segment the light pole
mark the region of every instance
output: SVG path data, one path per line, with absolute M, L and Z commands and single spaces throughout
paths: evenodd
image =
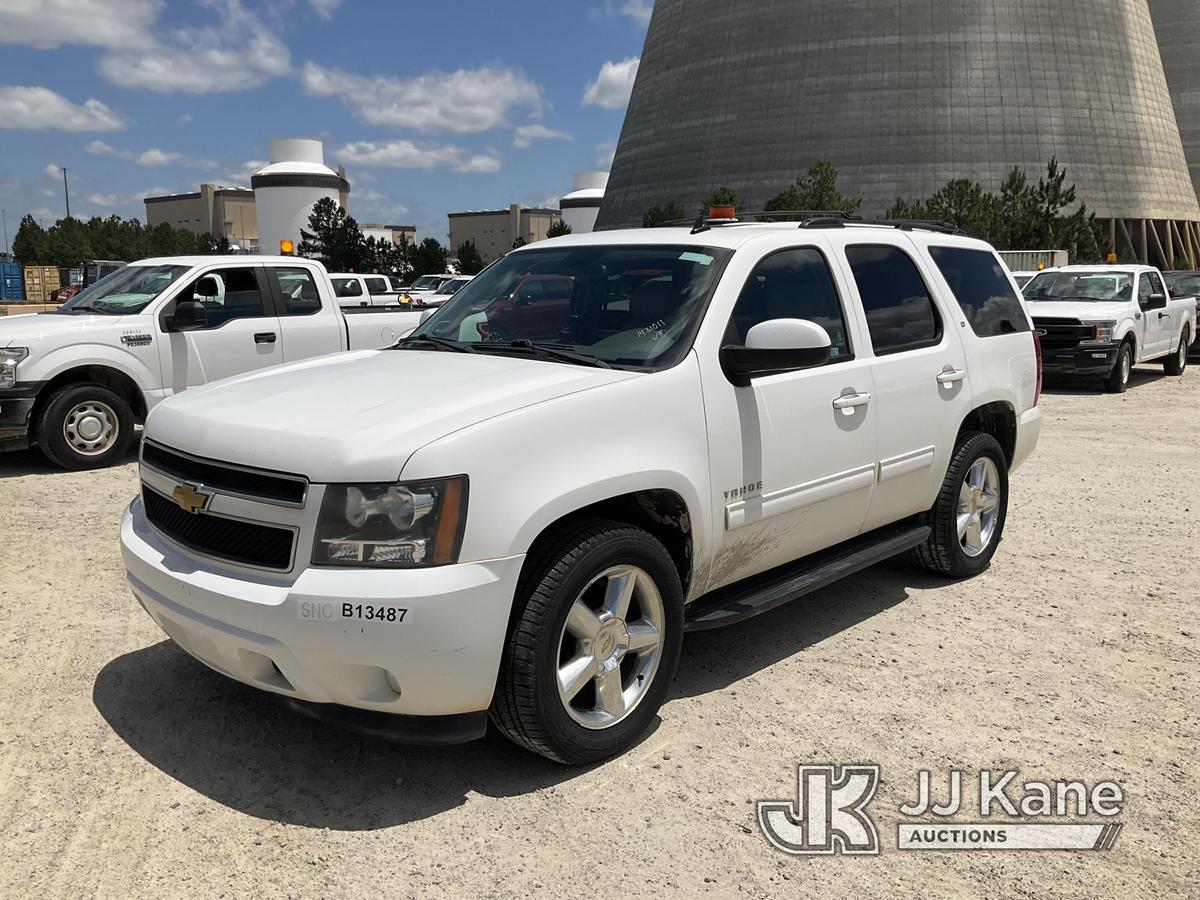
M 66 167 L 62 167 L 64 186 L 64 193 L 66 209 L 66 218 L 71 218 L 69 199 L 69 192 L 67 176 L 68 169 Z

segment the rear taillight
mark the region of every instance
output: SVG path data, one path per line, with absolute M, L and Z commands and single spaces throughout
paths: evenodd
M 1036 330 L 1032 332 L 1034 344 L 1036 360 L 1037 372 L 1034 406 L 1039 404 L 1043 386 L 1043 357 L 1042 348 L 1039 335 Z

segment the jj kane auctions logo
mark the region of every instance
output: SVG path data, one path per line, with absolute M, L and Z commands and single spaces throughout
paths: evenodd
M 1017 781 L 1020 772 L 982 770 L 978 780 L 978 816 L 983 822 L 943 821 L 963 811 L 963 773 L 956 769 L 949 772 L 945 804 L 935 801 L 931 772 L 923 770 L 918 773 L 916 799 L 899 807 L 900 816 L 918 820 L 899 824 L 896 832 L 898 850 L 1107 850 L 1113 848 L 1122 827 L 1121 823 L 1078 821 L 1093 816 L 1109 819 L 1120 814 L 1125 800 L 1121 786 L 1108 780 L 1090 787 L 1082 781 Z M 879 855 L 880 845 L 877 827 L 868 810 L 880 781 L 879 765 L 798 765 L 796 799 L 761 801 L 757 804 L 758 825 L 766 838 L 776 849 L 791 855 Z M 1021 822 L 997 822 L 992 816 L 1023 817 Z

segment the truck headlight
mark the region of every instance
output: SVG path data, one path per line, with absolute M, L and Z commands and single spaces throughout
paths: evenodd
M 312 558 L 313 565 L 383 568 L 413 568 L 452 564 L 457 561 L 465 523 L 468 482 L 466 475 L 433 481 L 389 484 L 330 485 L 326 489 L 318 520 Z
M 0 348 L 0 388 L 9 388 L 14 386 L 17 380 L 16 375 L 18 364 L 29 356 L 29 349 L 22 347 Z
M 1115 321 L 1102 321 L 1100 322 L 1091 323 L 1095 330 L 1094 341 L 1102 343 L 1112 343 L 1113 332 L 1117 324 Z

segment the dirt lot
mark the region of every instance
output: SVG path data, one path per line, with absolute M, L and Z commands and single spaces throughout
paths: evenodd
M 494 735 L 475 745 L 432 752 L 357 738 L 294 717 L 263 696 L 225 681 L 168 644 L 126 591 L 116 539 L 118 515 L 137 488 L 134 465 L 87 475 L 51 472 L 33 452 L 0 457 L 0 822 L 0 897 L 261 896 L 840 896 L 1195 896 L 1200 884 L 1200 700 L 1200 498 L 1200 368 L 1173 379 L 1147 366 L 1124 397 L 1061 385 L 1043 399 L 1046 426 L 1039 454 L 1016 477 L 1006 542 L 989 574 L 973 582 L 947 586 L 897 563 L 879 567 L 797 604 L 728 631 L 689 636 L 673 694 L 654 733 L 625 757 L 587 771 L 568 771 L 519 752 Z M 944 772 L 1021 769 L 1023 778 L 1116 779 L 1128 793 L 1121 837 L 1110 853 L 913 853 L 896 851 L 897 806 L 913 797 L 919 768 Z M 790 858 L 772 850 L 754 825 L 754 800 L 794 796 L 796 763 L 865 762 L 880 763 L 884 780 L 871 807 L 885 848 L 880 858 Z

